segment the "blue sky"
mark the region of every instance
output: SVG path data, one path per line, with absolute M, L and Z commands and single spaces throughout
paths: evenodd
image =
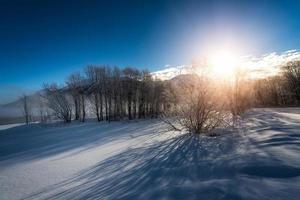
M 132 66 L 143 69 L 147 68 L 151 71 L 161 70 L 165 65 L 176 65 L 187 64 L 202 54 L 211 46 L 216 47 L 220 44 L 227 43 L 237 47 L 242 54 L 259 55 L 271 52 L 281 52 L 291 49 L 298 49 L 300 45 L 300 3 L 296 1 L 283 0 L 240 1 L 236 0 L 202 1 L 141 1 L 92 1 L 34 0 L 0 0 L 0 104 L 8 101 L 16 95 L 17 91 L 32 91 L 40 88 L 44 82 L 54 82 L 63 83 L 68 74 L 75 71 L 81 71 L 87 64 L 104 64 L 117 65 L 121 67 Z

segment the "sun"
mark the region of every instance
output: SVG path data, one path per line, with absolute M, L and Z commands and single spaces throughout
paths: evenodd
M 239 60 L 238 56 L 234 53 L 229 50 L 225 50 L 218 51 L 211 53 L 208 59 L 209 65 L 211 68 L 212 73 L 215 75 L 226 77 L 229 77 L 233 76 L 234 73 L 238 64 Z

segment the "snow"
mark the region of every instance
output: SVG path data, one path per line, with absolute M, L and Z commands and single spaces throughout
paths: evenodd
M 16 124 L 12 124 L 0 125 L 0 131 L 3 130 L 9 129 L 14 127 L 24 125 L 24 123 L 14 123 Z
M 280 109 L 254 109 L 246 114 L 241 127 L 235 130 L 227 131 L 217 137 L 195 136 L 167 131 L 167 127 L 160 120 L 140 120 L 128 122 L 96 123 L 98 122 L 76 123 L 68 125 L 61 124 L 20 126 L 0 131 L 0 199 L 149 199 L 292 199 L 298 199 L 300 191 L 300 107 Z

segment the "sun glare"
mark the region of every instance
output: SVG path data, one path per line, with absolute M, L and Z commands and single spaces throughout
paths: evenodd
M 215 75 L 228 77 L 233 75 L 238 64 L 238 56 L 232 52 L 224 50 L 221 51 L 213 53 L 209 56 L 209 64 L 212 70 L 212 73 Z

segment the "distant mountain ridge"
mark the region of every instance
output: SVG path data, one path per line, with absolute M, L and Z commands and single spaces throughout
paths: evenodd
M 152 78 L 164 80 L 169 80 L 177 76 L 185 74 L 189 74 L 193 72 L 192 66 L 188 65 L 182 65 L 178 66 L 172 67 L 165 68 L 165 69 L 154 72 L 153 72 L 150 74 L 154 77 Z

